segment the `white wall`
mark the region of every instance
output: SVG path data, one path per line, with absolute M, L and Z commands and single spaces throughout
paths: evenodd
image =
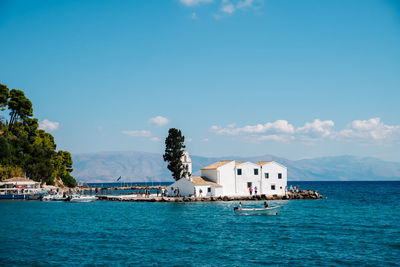
M 260 194 L 261 190 L 260 176 L 261 170 L 260 166 L 256 164 L 250 162 L 246 162 L 236 166 L 235 169 L 235 173 L 237 185 L 236 195 L 250 195 L 249 191 L 248 184 L 250 181 L 252 183 L 253 193 L 254 195 L 254 189 L 256 185 L 258 189 L 258 194 Z M 242 169 L 242 174 L 238 176 L 238 169 Z M 254 169 L 258 169 L 258 174 L 254 174 Z
M 201 197 L 208 197 L 213 196 L 213 189 L 214 187 L 210 185 L 196 185 L 196 196 L 199 197 L 200 195 L 200 188 L 202 191 Z M 209 192 L 208 193 L 208 188 L 211 188 L 211 191 Z
M 223 188 L 221 187 L 212 187 L 213 195 L 213 196 L 220 197 L 218 196 L 223 196 Z
M 193 195 L 194 191 L 194 187 L 193 183 L 185 178 L 181 178 L 181 179 L 177 181 L 171 185 L 167 187 L 169 197 L 170 196 L 174 196 L 174 192 L 175 188 L 179 187 L 180 195 L 183 196 L 189 196 Z
M 218 182 L 217 183 L 222 186 L 222 194 L 225 195 L 234 195 L 235 193 L 235 177 L 234 175 L 235 161 L 232 161 L 222 166 L 217 169 L 218 173 L 217 174 L 218 178 Z
M 284 195 L 285 193 L 285 188 L 287 185 L 287 169 L 286 167 L 275 162 L 271 162 L 266 164 L 262 166 L 261 171 L 261 178 L 262 188 L 261 193 L 263 194 L 272 195 L 276 194 L 277 195 Z M 265 178 L 265 173 L 269 173 L 269 179 Z M 279 179 L 278 178 L 278 174 L 281 173 L 283 178 Z M 275 185 L 275 190 L 271 190 L 271 185 Z
M 201 176 L 204 177 L 205 177 L 212 181 L 216 183 L 218 183 L 218 170 L 216 169 L 214 170 L 201 170 Z
M 200 197 L 200 190 L 201 188 L 202 192 L 201 196 L 204 197 L 217 196 L 221 196 L 222 194 L 222 187 L 215 187 L 211 185 L 194 185 L 191 181 L 184 178 L 181 178 L 181 179 L 177 181 L 171 185 L 167 187 L 169 197 L 170 196 L 174 196 L 174 190 L 179 187 L 180 195 L 181 196 L 193 196 L 194 192 L 194 188 L 196 188 L 196 197 Z M 211 188 L 210 192 L 208 192 L 208 188 Z
M 268 163 L 261 167 L 258 165 L 250 162 L 246 162 L 236 166 L 234 160 L 214 170 L 201 170 L 203 176 L 217 183 L 222 186 L 222 189 L 217 189 L 213 195 L 216 196 L 249 195 L 249 190 L 247 185 L 248 181 L 252 183 L 253 193 L 254 195 L 254 187 L 257 186 L 258 190 L 258 194 L 277 195 L 284 195 L 287 184 L 287 171 L 286 167 L 275 162 Z M 237 169 L 242 169 L 242 175 L 237 175 Z M 254 169 L 258 169 L 258 175 L 254 175 Z M 269 178 L 265 179 L 265 173 L 269 173 Z M 278 180 L 278 174 L 282 173 L 282 178 Z M 270 187 L 275 184 L 275 191 Z M 205 191 L 203 189 L 203 196 Z

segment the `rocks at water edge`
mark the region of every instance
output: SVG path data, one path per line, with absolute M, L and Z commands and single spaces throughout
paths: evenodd
M 316 191 L 312 190 L 302 190 L 298 192 L 287 192 L 285 195 L 281 196 L 276 195 L 268 196 L 264 194 L 260 195 L 244 196 L 235 196 L 227 197 L 229 196 L 209 197 L 171 197 L 148 197 L 150 198 L 132 196 L 126 195 L 119 196 L 115 195 L 113 196 L 109 195 L 104 195 L 98 196 L 98 200 L 113 201 L 121 201 L 144 202 L 196 202 L 229 201 L 246 201 L 269 200 L 281 200 L 304 199 L 320 199 L 324 197 Z

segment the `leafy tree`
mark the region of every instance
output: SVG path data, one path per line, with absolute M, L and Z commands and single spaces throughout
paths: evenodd
M 6 163 L 9 158 L 10 158 L 11 154 L 11 150 L 10 145 L 8 141 L 4 136 L 0 135 L 0 163 Z
M 10 111 L 10 120 L 8 122 L 0 118 L 0 178 L 5 178 L 26 175 L 36 181 L 41 181 L 53 185 L 56 178 L 61 178 L 65 186 L 76 186 L 76 180 L 69 174 L 73 171 L 72 164 L 72 158 L 70 153 L 66 151 L 56 151 L 56 146 L 53 136 L 43 130 L 38 129 L 39 124 L 37 119 L 32 117 L 33 113 L 32 104 L 30 100 L 26 98 L 23 91 L 14 89 L 9 92 L 8 88 L 4 85 L 0 83 L 0 108 L 3 112 L 7 106 Z
M 7 104 L 9 96 L 9 90 L 7 86 L 3 84 L 0 83 L 0 110 L 3 111 L 5 110 L 5 107 Z
M 68 187 L 76 187 L 77 185 L 77 183 L 75 179 L 69 174 L 66 175 L 62 177 L 61 176 L 64 185 Z
M 10 114 L 9 129 L 11 130 L 13 126 L 14 123 L 19 119 L 21 119 L 24 123 L 29 117 L 33 116 L 33 110 L 31 101 L 27 98 L 25 96 L 23 91 L 15 89 L 10 90 L 10 98 L 8 102 L 8 109 L 10 110 Z
M 0 180 L 9 178 L 14 177 L 23 177 L 24 175 L 23 169 L 17 166 L 4 166 L 0 165 Z
M 184 137 L 179 129 L 171 128 L 169 131 L 168 137 L 165 140 L 165 146 L 166 144 L 165 153 L 163 156 L 164 161 L 169 163 L 168 164 L 167 168 L 171 171 L 173 176 L 175 180 L 178 180 L 185 176 L 187 172 L 184 167 L 181 161 L 181 157 L 183 156 L 183 152 L 185 147 L 184 142 Z

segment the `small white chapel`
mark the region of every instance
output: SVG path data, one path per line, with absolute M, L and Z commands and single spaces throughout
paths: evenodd
M 251 194 L 280 195 L 284 195 L 287 187 L 287 168 L 284 166 L 274 161 L 262 161 L 255 163 L 245 161 L 225 160 L 216 162 L 201 169 L 201 176 L 197 177 L 192 177 L 192 162 L 187 151 L 184 151 L 181 161 L 187 173 L 187 175 L 174 183 L 167 188 L 169 195 L 173 195 L 175 189 L 179 188 L 180 196 L 212 197 L 210 196 L 247 196 Z

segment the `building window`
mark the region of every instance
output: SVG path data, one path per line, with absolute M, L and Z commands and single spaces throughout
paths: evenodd
M 280 189 L 282 189 L 282 186 L 280 186 Z
M 269 177 L 269 173 L 265 173 L 265 178 L 268 179 Z
M 282 173 L 278 173 L 278 179 L 282 179 Z
M 252 187 L 252 182 L 248 182 L 247 185 L 248 188 Z
M 258 169 L 254 169 L 254 175 L 258 175 Z
M 271 185 L 271 190 L 275 190 L 275 185 Z
M 207 191 L 209 192 L 207 193 L 211 193 L 211 187 L 208 187 Z
M 237 169 L 237 175 L 242 175 L 242 169 Z

